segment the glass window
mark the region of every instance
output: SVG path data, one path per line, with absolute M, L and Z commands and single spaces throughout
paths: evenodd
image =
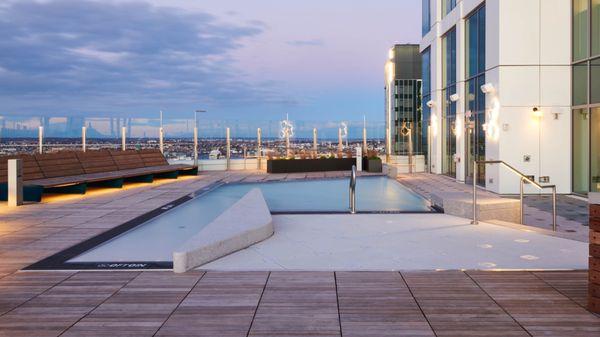
M 431 80 L 431 59 L 430 50 L 428 47 L 422 54 L 422 94 L 425 95 L 429 95 L 431 90 L 430 82 Z M 423 101 L 426 102 L 428 101 Z
M 422 0 L 422 35 L 424 36 L 429 32 L 431 27 L 430 16 L 430 1 L 432 0 Z
M 573 192 L 582 194 L 586 194 L 589 190 L 589 140 L 589 117 L 588 108 L 583 109 L 577 109 L 573 110 L 573 169 Z
M 590 74 L 591 72 L 591 87 L 590 91 L 591 97 L 590 96 L 591 103 L 600 103 L 600 58 L 591 61 Z
M 442 0 L 442 12 L 444 15 L 444 16 L 451 12 L 456 6 L 456 0 Z
M 442 42 L 442 51 L 443 49 L 442 64 L 443 79 L 442 81 L 445 87 L 454 84 L 456 81 L 456 30 L 453 28 L 443 37 Z
M 591 31 L 592 43 L 592 56 L 600 55 L 600 0 L 592 0 L 592 27 Z
M 591 175 L 591 192 L 600 192 L 600 108 L 593 108 L 591 114 L 591 119 L 590 148 Z
M 466 54 L 466 59 L 467 79 L 485 71 L 485 7 L 481 7 L 468 18 L 466 22 L 466 43 L 467 47 Z
M 574 106 L 587 104 L 588 94 L 588 80 L 587 73 L 588 69 L 587 62 L 584 62 L 579 64 L 574 65 L 572 70 L 573 84 L 573 94 L 572 92 Z
M 588 7 L 588 0 L 573 0 L 573 61 L 581 60 L 588 57 L 588 40 L 589 36 Z

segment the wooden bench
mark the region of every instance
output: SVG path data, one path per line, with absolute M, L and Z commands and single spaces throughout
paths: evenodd
M 188 165 L 170 165 L 159 150 L 133 150 L 123 151 L 100 150 L 84 152 L 61 152 L 45 154 L 25 155 L 0 158 L 0 200 L 7 200 L 7 159 L 18 158 L 23 160 L 24 171 L 25 201 L 40 201 L 42 192 L 51 193 L 85 193 L 89 185 L 117 188 L 122 187 L 125 181 L 142 182 L 151 182 L 156 178 L 168 178 L 175 179 L 180 175 L 197 175 L 197 167 Z

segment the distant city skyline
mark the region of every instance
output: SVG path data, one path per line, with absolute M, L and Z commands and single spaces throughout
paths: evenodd
M 363 115 L 373 122 L 383 119 L 383 69 L 389 47 L 396 43 L 414 43 L 420 40 L 421 0 L 380 0 L 376 5 L 363 1 L 306 1 L 241 0 L 219 1 L 148 0 L 142 1 L 7 0 L 0 3 L 0 98 L 0 116 L 146 117 L 155 119 L 161 109 L 170 118 L 192 118 L 195 108 L 209 109 L 202 119 L 281 120 L 288 112 L 297 120 L 361 120 Z

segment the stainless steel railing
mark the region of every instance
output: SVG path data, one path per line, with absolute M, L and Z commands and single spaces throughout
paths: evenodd
M 356 180 L 357 170 L 355 165 L 353 165 L 352 168 L 352 172 L 350 177 L 349 194 L 349 207 L 351 215 L 356 213 L 356 192 L 355 194 L 356 186 Z
M 477 189 L 476 178 L 478 174 L 478 165 L 481 164 L 485 165 L 488 164 L 498 164 L 503 165 L 511 171 L 520 177 L 520 223 L 524 225 L 524 183 L 527 182 L 532 185 L 541 190 L 546 189 L 552 189 L 552 205 L 553 209 L 552 214 L 553 221 L 552 226 L 554 232 L 557 228 L 556 218 L 557 220 L 556 193 L 556 185 L 541 185 L 513 167 L 505 162 L 500 160 L 491 160 L 489 161 L 475 161 L 473 168 L 473 224 L 478 224 L 477 213 Z

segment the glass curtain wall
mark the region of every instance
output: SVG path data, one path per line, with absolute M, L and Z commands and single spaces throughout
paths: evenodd
M 572 116 L 573 125 L 572 154 L 572 167 L 573 172 L 572 183 L 574 193 L 585 194 L 589 191 L 600 192 L 600 0 L 572 0 L 573 12 L 572 79 L 572 103 L 573 107 Z
M 430 5 L 430 1 L 432 0 L 422 0 L 422 36 L 425 36 L 430 30 L 431 26 Z
M 394 119 L 396 131 L 393 133 L 396 138 L 394 141 L 394 153 L 401 155 L 409 155 L 411 147 L 414 155 L 419 155 L 424 154 L 425 150 L 421 137 L 422 125 L 421 95 L 422 80 L 396 80 L 396 92 L 395 96 L 396 102 L 395 113 L 396 115 Z M 407 133 L 406 135 L 401 131 L 405 128 L 412 130 L 410 140 Z
M 466 179 L 467 183 L 473 183 L 473 162 L 485 160 L 486 142 L 484 126 L 486 113 L 486 98 L 484 93 L 480 89 L 485 83 L 486 60 L 485 59 L 485 21 L 486 23 L 485 6 L 482 6 L 471 14 L 466 21 L 466 77 L 465 90 L 467 94 L 466 101 L 465 121 L 466 159 Z M 476 183 L 485 187 L 485 165 L 479 165 L 478 172 Z
M 422 52 L 422 101 L 421 105 L 422 111 L 422 137 L 421 141 L 423 145 L 424 154 L 428 165 L 429 161 L 428 157 L 429 151 L 429 139 L 431 111 L 430 107 L 426 105 L 431 99 L 431 54 L 429 48 Z
M 453 27 L 442 39 L 442 73 L 443 77 L 442 82 L 444 86 L 442 90 L 442 130 L 443 134 L 442 141 L 442 172 L 447 175 L 454 177 L 456 176 L 456 163 L 454 159 L 456 152 L 456 102 L 452 102 L 450 97 L 456 93 L 456 66 L 457 62 L 456 47 L 456 31 Z
M 444 15 L 444 16 L 451 12 L 456 6 L 457 2 L 457 0 L 442 0 L 442 12 Z

